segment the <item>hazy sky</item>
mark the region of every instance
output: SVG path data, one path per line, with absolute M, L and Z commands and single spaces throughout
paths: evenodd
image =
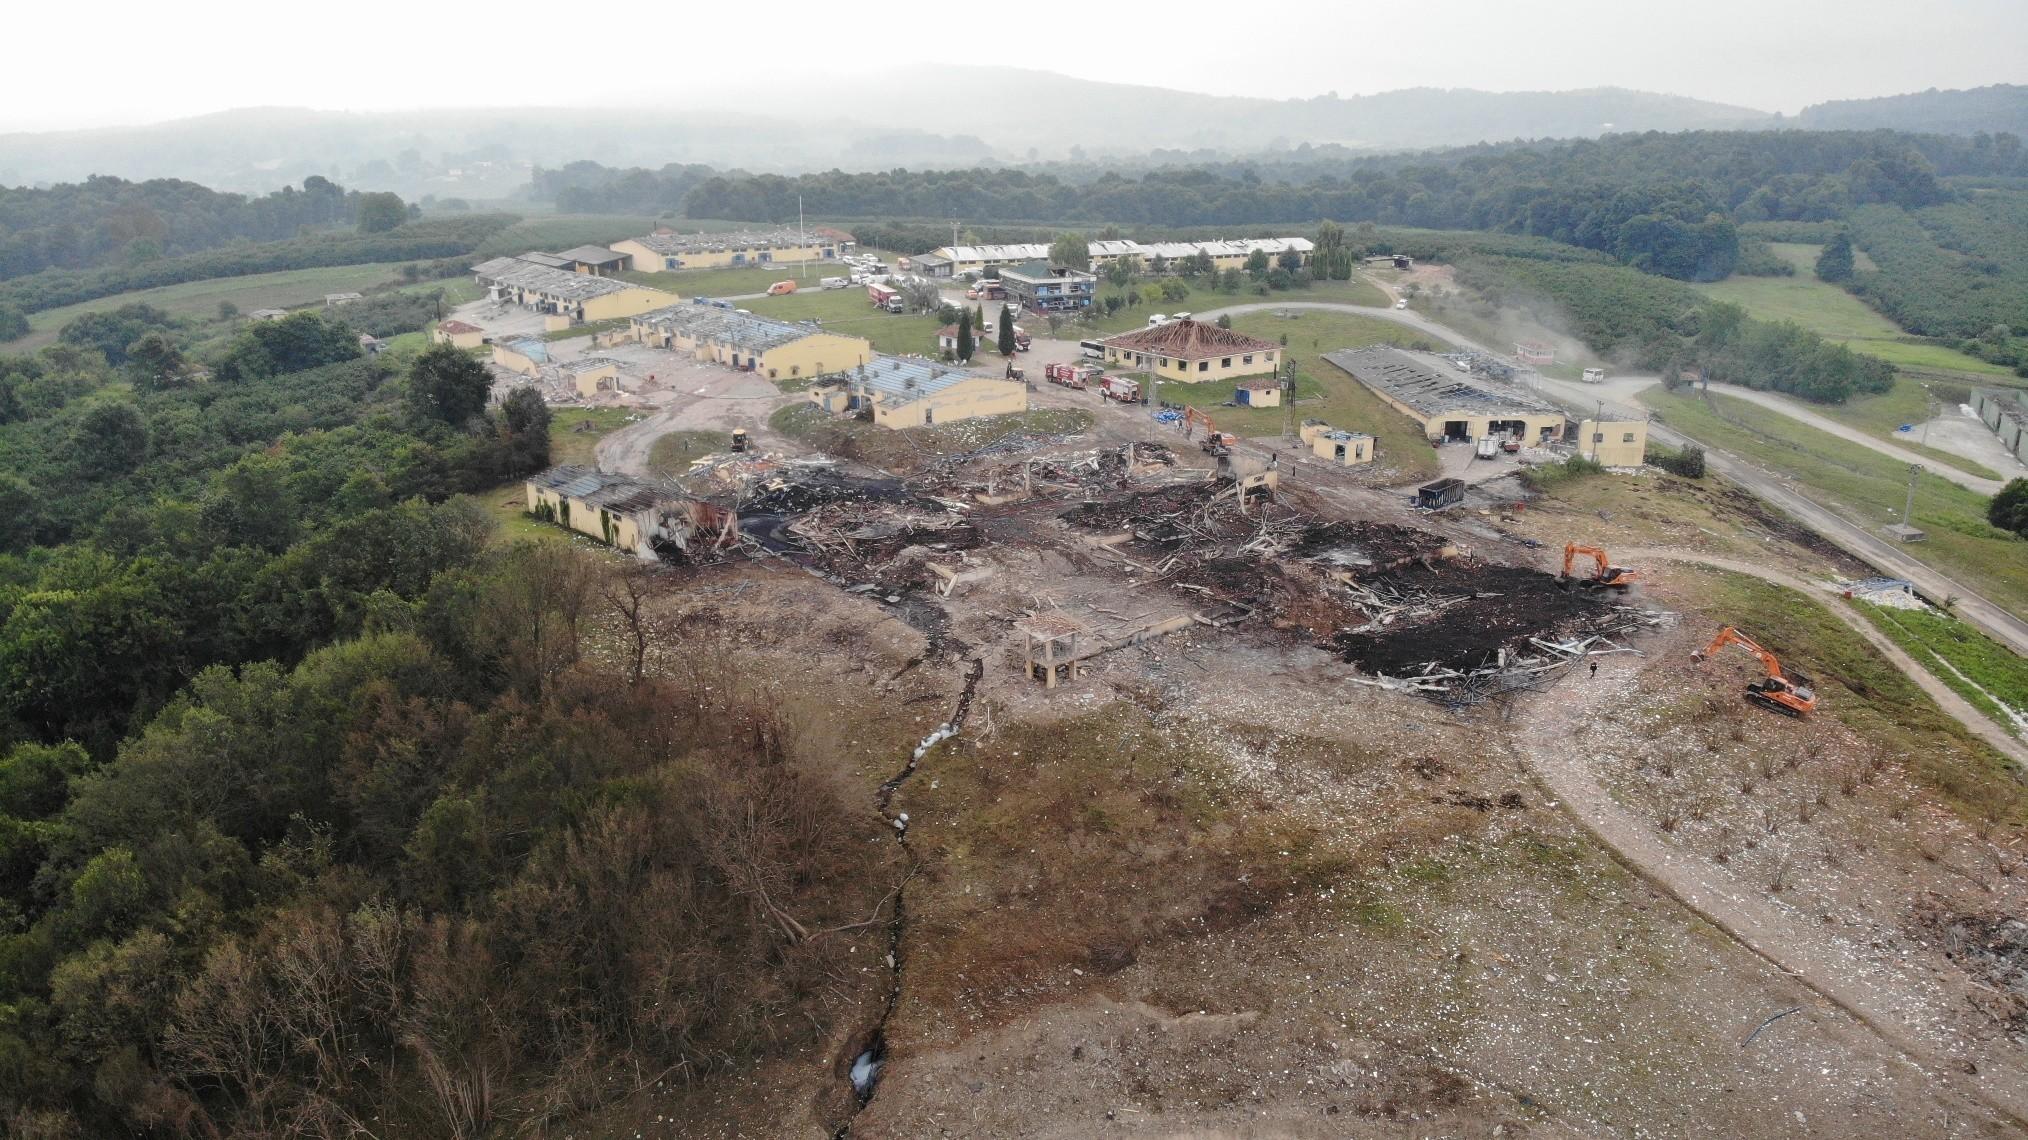
M 1376 92 L 1412 86 L 1467 87 L 1497 91 L 1616 86 L 1688 95 L 1788 113 L 1820 100 L 2028 80 L 2028 0 L 1271 0 L 1061 4 L 1064 21 L 1039 16 L 1051 6 L 1002 4 L 877 5 L 785 0 L 764 3 L 682 0 L 653 5 L 539 5 L 512 0 L 454 4 L 352 0 L 334 5 L 201 0 L 197 5 L 90 1 L 22 4 L 7 19 L 12 50 L 0 81 L 0 131 L 150 122 L 242 106 L 283 105 L 355 110 L 544 103 L 598 104 L 606 94 L 699 87 L 730 96 L 744 83 L 791 84 L 843 68 L 868 85 L 914 61 L 1003 64 L 1214 93 L 1288 97 Z M 640 71 L 657 40 L 671 44 L 666 75 Z M 826 85 L 811 83 L 816 107 Z M 760 62 L 791 61 L 783 71 Z

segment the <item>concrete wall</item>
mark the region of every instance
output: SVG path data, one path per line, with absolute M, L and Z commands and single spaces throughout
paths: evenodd
M 2028 462 L 2028 425 L 2018 418 L 2005 415 L 2004 410 L 2010 405 L 1997 393 L 1981 390 L 1974 393 L 1973 404 L 1975 411 L 1988 428 L 1994 431 L 2008 451 L 2024 462 Z M 2016 403 L 2014 407 L 2025 406 Z
M 896 405 L 877 403 L 874 410 L 876 423 L 890 428 L 902 428 L 954 422 L 986 416 L 1026 411 L 1028 406 L 1026 384 L 983 377 L 959 382 L 933 395 Z
M 1279 348 L 1196 360 L 1186 360 L 1106 345 L 1105 360 L 1108 365 L 1121 370 L 1150 370 L 1163 381 L 1191 383 L 1235 380 L 1252 376 L 1273 374 L 1279 364 Z
M 769 350 L 760 356 L 759 370 L 770 379 L 790 379 L 846 370 L 871 362 L 873 352 L 869 341 L 863 338 L 831 333 L 815 333 Z
M 568 499 L 552 490 L 526 482 L 528 513 L 539 516 L 547 513 L 557 524 L 623 550 L 638 553 L 644 550 L 639 522 L 631 516 L 610 512 L 576 499 Z
M 516 351 L 497 343 L 492 346 L 492 362 L 501 367 L 521 375 L 532 377 L 538 376 L 542 368 L 539 363 Z
M 1235 403 L 1246 407 L 1261 408 L 1281 407 L 1281 389 L 1254 389 L 1236 388 L 1234 396 Z
M 435 343 L 443 344 L 447 343 L 462 350 L 483 347 L 484 335 L 483 330 L 452 334 L 439 328 L 432 330 L 431 337 Z
M 1608 466 L 1640 466 L 1644 460 L 1647 436 L 1647 423 L 1643 421 L 1596 421 L 1587 419 L 1580 422 L 1575 440 L 1580 454 Z
M 578 372 L 573 377 L 575 388 L 580 396 L 588 398 L 596 394 L 600 389 L 602 381 L 610 380 L 615 381 L 614 387 L 617 387 L 618 369 L 616 364 L 606 364 L 594 369 Z

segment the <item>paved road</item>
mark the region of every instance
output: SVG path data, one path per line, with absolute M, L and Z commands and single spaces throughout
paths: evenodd
M 1710 391 L 1769 408 L 1816 429 L 1852 442 L 1903 463 L 1919 464 L 1935 475 L 1985 496 L 1996 495 L 2003 485 L 2003 481 L 1975 476 L 1946 465 L 1937 459 L 1910 451 L 1866 432 L 1818 414 L 1799 401 L 1778 394 L 1722 383 L 1706 384 Z
M 1868 529 L 1805 497 L 1790 479 L 1732 456 L 1708 441 L 1692 440 L 1660 423 L 1650 425 L 1650 437 L 1677 447 L 1693 441 L 1706 451 L 1708 467 L 1794 517 L 1797 521 L 1884 573 L 1911 581 L 1924 596 L 1934 601 L 1955 599 L 1955 614 L 2028 657 L 2028 621 L 1945 574 L 1909 556 L 1903 548 L 1877 537 Z M 1287 309 L 1337 310 L 1394 321 L 1478 351 L 1494 351 L 1411 310 L 1321 302 L 1268 302 L 1234 306 L 1198 315 L 1203 319 L 1215 319 L 1218 315 Z M 1597 387 L 1539 376 L 1533 389 L 1574 410 L 1591 410 L 1600 398 Z M 1621 377 L 1622 385 L 1639 382 L 1642 377 Z

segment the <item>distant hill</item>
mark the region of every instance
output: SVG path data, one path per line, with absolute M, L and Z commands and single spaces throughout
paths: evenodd
M 1884 128 L 1916 132 L 1969 135 L 1984 131 L 2028 135 L 2028 86 L 2002 84 L 1963 90 L 1937 90 L 1868 99 L 1832 101 L 1805 107 L 1793 122 L 1811 129 L 1863 129 Z
M 513 108 L 357 113 L 290 108 L 250 108 L 138 127 L 0 135 L 0 186 L 75 181 L 97 172 L 133 179 L 175 176 L 222 189 L 263 192 L 316 174 L 364 189 L 392 189 L 409 196 L 496 198 L 527 184 L 531 168 L 590 158 L 617 167 L 691 163 L 774 172 L 968 166 L 1085 154 L 1131 156 L 1159 149 L 1249 154 L 1280 146 L 1335 144 L 1355 149 L 1413 149 L 1525 138 L 1591 137 L 1605 132 L 1762 126 L 1774 121 L 1765 112 L 1680 97 L 1617 89 L 1508 93 L 1422 88 L 1365 96 L 1280 100 L 1220 96 L 1088 80 L 1017 68 L 931 65 L 883 82 L 803 76 L 740 90 L 687 91 L 679 77 L 637 93 L 624 108 Z

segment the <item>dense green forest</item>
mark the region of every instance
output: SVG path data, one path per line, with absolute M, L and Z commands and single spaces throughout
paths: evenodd
M 231 247 L 182 257 L 161 259 L 137 266 L 78 271 L 51 270 L 0 283 L 0 312 L 30 313 L 137 290 L 188 282 L 304 268 L 402 261 L 425 262 L 459 257 L 519 219 L 512 214 L 474 214 L 411 222 L 383 233 L 322 235 Z M 462 260 L 442 265 L 425 265 L 424 272 L 438 277 L 464 272 L 467 264 Z M 0 324 L 0 340 L 11 339 Z
M 1310 153 L 1241 163 L 1154 169 L 1133 178 L 1111 170 L 989 169 L 814 174 L 791 177 L 730 172 L 707 176 L 695 166 L 619 171 L 584 162 L 538 176 L 531 192 L 546 199 L 613 209 L 671 210 L 677 202 L 688 216 L 767 222 L 795 218 L 798 199 L 810 213 L 843 218 L 956 218 L 979 223 L 1111 223 L 1164 226 L 1302 224 L 1321 219 L 1443 229 L 1498 231 L 1538 236 L 1608 254 L 1623 263 L 1674 278 L 1706 280 L 1727 277 L 1739 262 L 1738 222 L 1832 220 L 1868 203 L 1918 208 L 1955 200 L 1940 176 L 2028 176 L 2028 158 L 2013 135 L 1961 138 L 1874 132 L 1752 132 L 1612 135 L 1600 140 L 1461 148 L 1428 154 L 1339 159 Z
M 220 192 L 175 178 L 133 182 L 115 177 L 95 176 L 79 182 L 40 188 L 0 188 L 0 280 L 31 275 L 47 269 L 77 270 L 142 264 L 241 242 L 272 242 L 335 226 L 357 226 L 371 233 L 391 228 L 409 216 L 407 208 L 391 195 L 352 192 L 318 175 L 305 179 L 300 189 L 290 186 L 259 197 Z
M 1965 350 L 2002 364 L 2028 370 L 2028 273 L 2028 191 L 1974 191 L 1960 201 L 1914 210 L 1875 206 L 1855 210 L 1850 218 L 1854 240 L 1872 259 L 1878 270 L 1857 272 L 1847 286 L 1914 334 L 1953 339 Z
M 41 353 L 0 363 L 0 655 L 0 1113 L 10 1135 L 99 1136 L 142 1130 L 197 1136 L 341 1135 L 372 1118 L 378 1135 L 461 1134 L 503 1120 L 534 1125 L 612 1097 L 611 1057 L 704 1070 L 779 1044 L 807 1019 L 780 1020 L 820 987 L 842 945 L 803 945 L 752 900 L 753 883 L 816 927 L 866 912 L 874 882 L 838 883 L 871 849 L 787 744 L 779 701 L 742 688 L 721 668 L 686 687 L 600 671 L 585 661 L 580 639 L 638 584 L 638 570 L 604 566 L 561 542 L 499 546 L 488 513 L 458 493 L 487 488 L 548 463 L 548 410 L 525 388 L 487 410 L 488 372 L 461 351 L 433 347 L 403 367 L 359 355 L 353 330 L 309 313 L 246 326 L 202 378 L 191 368 L 109 364 L 98 346 L 176 332 L 161 314 L 135 306 L 82 325 Z

